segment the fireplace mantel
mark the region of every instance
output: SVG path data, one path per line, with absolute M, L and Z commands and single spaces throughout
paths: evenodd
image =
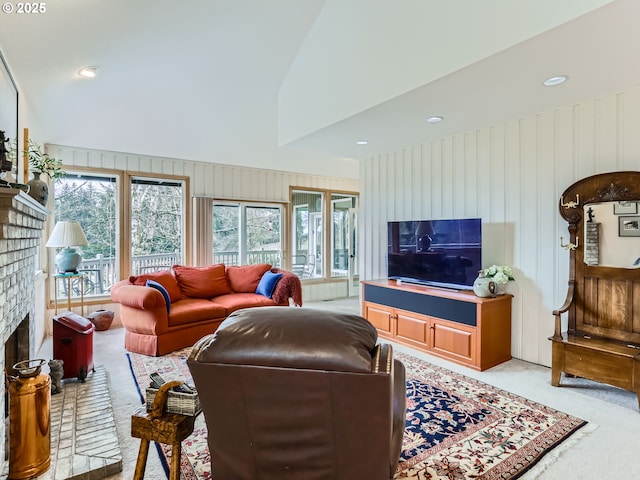
M 0 224 L 4 225 L 5 224 L 10 223 L 10 212 L 13 210 L 23 210 L 17 205 L 21 205 L 25 208 L 30 209 L 45 216 L 50 214 L 51 212 L 44 207 L 29 195 L 18 189 L 0 187 Z

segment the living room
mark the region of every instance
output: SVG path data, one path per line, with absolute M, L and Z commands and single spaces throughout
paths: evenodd
M 516 280 L 506 287 L 512 295 L 511 353 L 515 359 L 550 367 L 554 322 L 553 313 L 566 299 L 570 254 L 559 245 L 568 241 L 567 224 L 557 212 L 561 193 L 573 182 L 596 173 L 638 169 L 640 85 L 635 59 L 637 5 L 630 0 L 578 2 L 560 8 L 553 2 L 523 2 L 518 13 L 505 3 L 496 3 L 492 12 L 462 2 L 441 15 L 456 18 L 468 9 L 458 27 L 441 26 L 415 1 L 403 9 L 382 6 L 367 12 L 366 22 L 357 19 L 365 3 L 316 2 L 296 14 L 288 9 L 288 23 L 297 23 L 296 46 L 284 50 L 279 71 L 271 76 L 256 54 L 241 53 L 253 61 L 221 64 L 220 71 L 237 69 L 244 78 L 264 72 L 262 81 L 271 83 L 271 98 L 258 99 L 253 81 L 227 80 L 211 87 L 215 71 L 204 78 L 187 78 L 184 73 L 169 86 L 159 82 L 169 61 L 165 44 L 144 54 L 131 32 L 155 21 L 136 9 L 119 24 L 120 37 L 111 40 L 112 56 L 123 56 L 129 45 L 139 61 L 146 56 L 156 62 L 148 68 L 129 60 L 130 77 L 115 78 L 108 64 L 84 51 L 72 58 L 71 44 L 88 45 L 83 36 L 104 36 L 118 16 L 89 3 L 72 28 L 62 22 L 73 13 L 47 3 L 48 11 L 36 19 L 6 14 L 0 17 L 0 48 L 20 90 L 19 136 L 24 128 L 54 156 L 63 160 L 66 169 L 102 169 L 188 177 L 192 196 L 239 200 L 256 200 L 288 204 L 292 187 L 359 194 L 359 279 L 385 278 L 387 221 L 435 218 L 482 217 L 484 264 L 511 265 Z M 239 107 L 214 123 L 188 121 L 197 114 L 183 108 L 199 102 L 188 100 L 186 90 L 226 92 Z M 146 101 L 137 108 L 118 105 L 113 94 L 102 93 L 96 85 L 72 77 L 81 66 L 99 64 L 97 82 L 143 84 L 150 91 L 134 94 Z M 433 31 L 441 44 L 466 30 L 477 36 L 455 45 L 442 55 L 428 59 L 438 70 L 426 73 L 416 60 L 424 58 L 425 32 Z M 257 113 L 239 106 L 243 95 L 255 104 L 268 103 L 269 141 L 261 143 L 236 126 L 245 123 L 251 131 Z M 340 281 L 306 282 L 305 301 L 344 296 Z M 171 56 L 176 71 L 198 74 L 198 63 L 211 52 L 203 52 L 190 64 L 185 60 L 201 37 L 182 48 L 183 56 Z M 258 1 L 246 4 L 260 13 L 249 27 L 266 36 L 278 24 Z M 39 35 L 51 28 L 64 33 L 48 47 L 72 61 L 56 64 Z M 563 85 L 544 87 L 540 83 L 552 75 L 568 75 Z M 237 152 L 218 147 L 217 136 L 227 137 L 239 147 Z M 46 273 L 54 266 L 43 247 L 40 263 Z M 192 26 L 175 25 L 176 36 L 187 35 Z M 445 117 L 440 123 L 426 123 L 429 114 Z M 159 25 L 170 29 L 173 18 L 168 15 Z M 476 30 L 484 18 L 492 28 Z M 91 308 L 109 308 L 109 303 L 92 303 Z M 207 103 L 203 118 L 217 106 Z M 291 5 L 282 5 L 278 15 L 283 15 Z M 80 102 L 73 108 L 68 93 Z M 368 140 L 368 145 L 356 145 L 356 140 Z M 457 59 L 447 64 L 441 56 Z M 248 13 L 241 9 L 234 20 Z

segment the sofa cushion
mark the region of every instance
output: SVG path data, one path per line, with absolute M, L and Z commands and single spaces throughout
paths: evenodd
M 146 282 L 146 286 L 158 290 L 163 296 L 166 304 L 167 312 L 168 313 L 170 313 L 170 309 L 171 301 L 170 297 L 167 291 L 163 285 L 153 280 L 148 279 Z
M 225 307 L 228 315 L 229 314 L 239 309 L 260 306 L 273 306 L 277 305 L 273 300 L 262 295 L 254 293 L 236 293 L 232 294 L 228 294 L 216 297 L 211 301 Z
M 162 285 L 167 291 L 172 302 L 182 299 L 182 294 L 175 276 L 168 270 L 155 272 L 129 277 L 129 282 L 135 285 L 146 286 L 146 280 L 152 280 Z
M 266 271 L 270 270 L 271 265 L 265 263 L 261 264 L 236 266 L 226 266 L 226 274 L 231 288 L 234 292 L 245 293 L 255 293 L 258 285 L 262 277 Z
M 168 320 L 168 325 L 173 326 L 184 325 L 210 319 L 223 318 L 228 314 L 225 307 L 205 299 L 186 298 L 172 304 Z
M 224 264 L 216 264 L 211 266 L 201 267 L 192 267 L 177 265 L 173 266 L 180 289 L 184 296 L 196 298 L 210 298 L 232 292 L 226 277 Z
M 275 273 L 270 271 L 266 271 L 262 277 L 256 289 L 255 293 L 262 295 L 268 298 L 271 298 L 276 285 L 283 275 L 282 273 Z

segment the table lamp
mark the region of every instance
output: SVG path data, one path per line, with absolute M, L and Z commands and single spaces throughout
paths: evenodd
M 46 247 L 62 247 L 62 250 L 56 255 L 55 260 L 56 265 L 60 273 L 76 273 L 82 259 L 81 255 L 72 247 L 77 246 L 88 246 L 88 241 L 79 223 L 75 221 L 59 221 L 56 224 L 46 244 Z

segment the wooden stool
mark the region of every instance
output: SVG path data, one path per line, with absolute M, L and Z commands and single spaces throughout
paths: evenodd
M 141 438 L 141 442 L 134 475 L 134 480 L 143 480 L 145 471 L 150 441 L 172 445 L 172 450 L 169 480 L 179 480 L 180 476 L 181 442 L 191 434 L 194 428 L 195 416 L 190 416 L 164 412 L 170 389 L 183 383 L 178 381 L 170 381 L 161 386 L 155 397 L 151 412 L 146 413 L 146 408 L 133 414 L 131 420 L 131 436 Z

